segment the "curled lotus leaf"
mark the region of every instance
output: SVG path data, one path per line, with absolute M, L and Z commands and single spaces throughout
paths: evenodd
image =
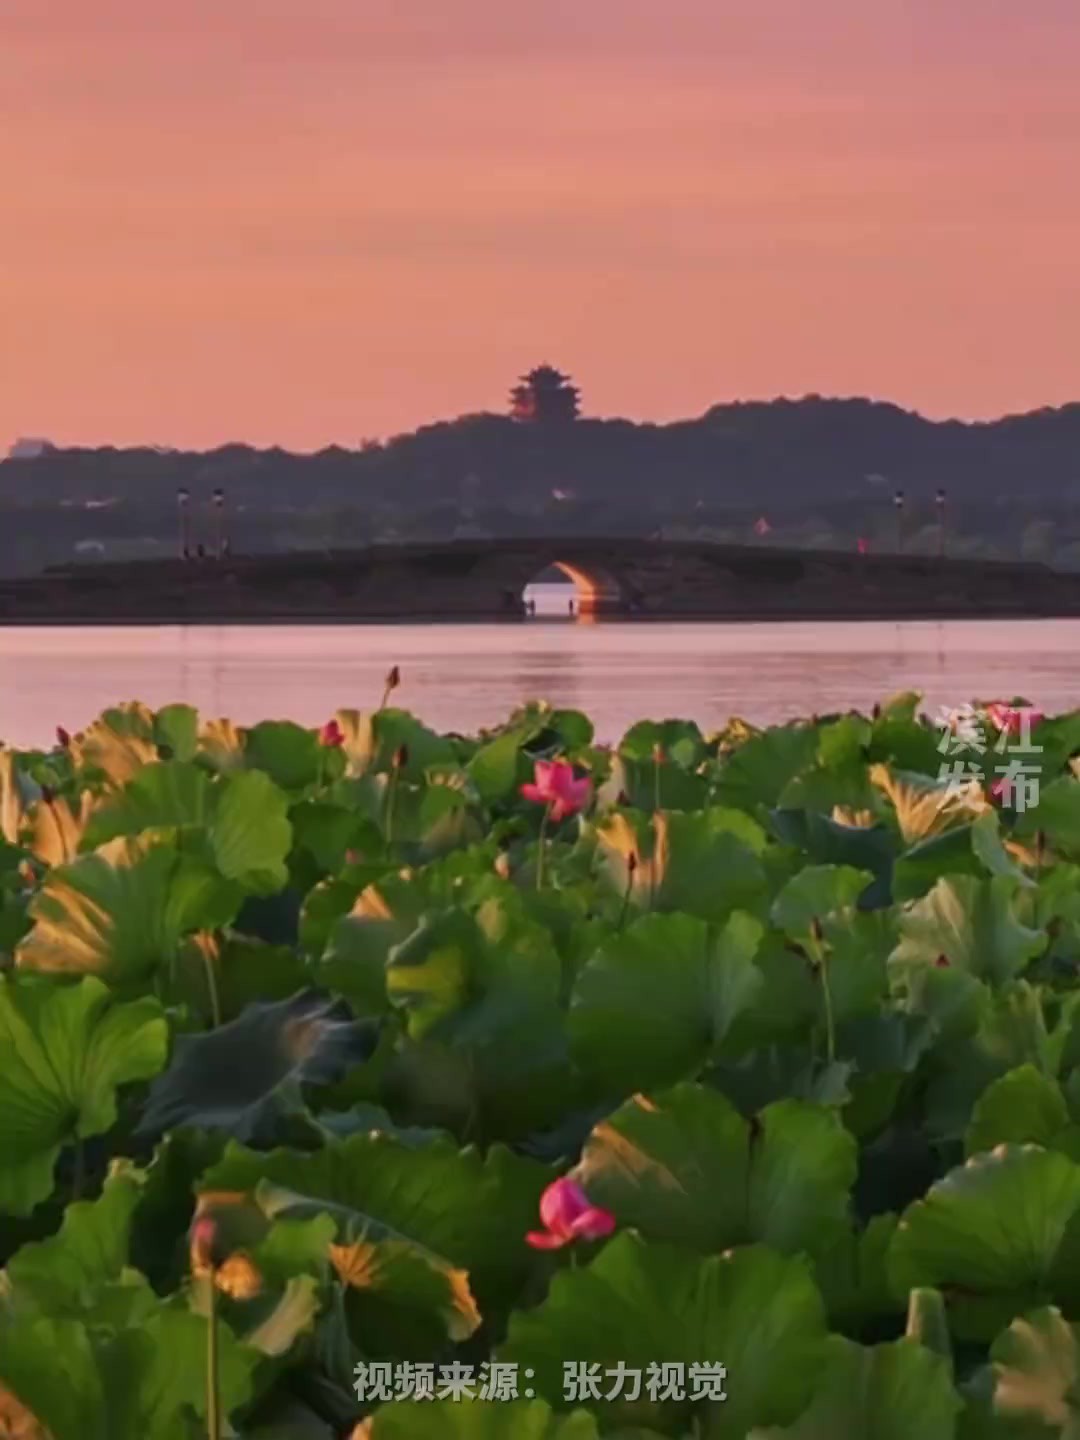
M 303 1111 L 303 1087 L 333 1083 L 348 1069 L 364 1062 L 375 1051 L 377 1026 L 356 1021 L 344 1001 L 330 1001 L 319 992 L 307 989 L 282 1002 L 249 1004 L 236 1019 L 208 1033 L 178 1036 L 169 1068 L 152 1086 L 139 1128 L 141 1134 L 155 1137 L 170 1128 L 184 1125 L 223 1130 L 238 1139 L 258 1143 L 273 1142 L 283 1116 Z
M 120 788 L 134 777 L 143 766 L 159 758 L 154 715 L 146 706 L 136 702 L 108 710 L 71 741 L 71 754 L 77 768 L 102 774 L 109 787 Z

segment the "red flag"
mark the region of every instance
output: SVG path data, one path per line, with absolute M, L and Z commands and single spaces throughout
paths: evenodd
M 857 541 L 857 547 L 858 553 L 863 554 L 867 553 L 869 548 L 867 540 L 860 536 Z
M 757 535 L 763 536 L 770 532 L 771 528 L 766 518 L 762 515 L 756 522 L 753 528 Z

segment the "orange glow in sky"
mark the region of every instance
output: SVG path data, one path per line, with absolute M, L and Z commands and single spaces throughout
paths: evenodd
M 526 6 L 470 0 L 0 0 L 0 445 L 18 435 L 45 435 L 60 443 L 211 445 L 233 439 L 305 449 L 387 435 L 461 412 L 504 408 L 515 376 L 544 359 L 575 375 L 586 413 L 665 419 L 697 414 L 715 401 L 786 394 L 871 394 L 938 415 L 987 416 L 1080 398 L 1080 6 L 1073 0 L 551 0 Z

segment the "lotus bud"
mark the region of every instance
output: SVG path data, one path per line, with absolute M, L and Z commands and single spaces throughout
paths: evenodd
M 496 874 L 503 879 L 509 879 L 511 874 L 511 867 L 510 858 L 508 852 L 504 850 L 500 850 L 494 861 L 494 869 Z
M 217 1239 L 217 1225 L 213 1219 L 206 1215 L 196 1218 L 190 1229 L 189 1238 L 190 1259 L 192 1272 L 196 1275 L 210 1274 L 216 1267 L 215 1247 Z
M 634 875 L 638 867 L 638 857 L 636 851 L 631 850 L 627 858 L 627 871 L 630 876 Z
M 391 668 L 387 674 L 385 683 L 387 693 L 390 693 L 400 686 L 401 680 L 399 665 L 395 664 Z
M 665 754 L 664 747 L 658 742 L 652 746 L 652 759 L 654 763 L 658 765 L 664 763 L 665 759 Z
M 392 761 L 394 769 L 401 770 L 408 764 L 409 758 L 408 745 L 402 744 L 395 750 Z
M 70 733 L 62 726 L 57 726 L 56 731 L 57 740 L 59 747 L 66 749 L 70 747 L 72 738 Z

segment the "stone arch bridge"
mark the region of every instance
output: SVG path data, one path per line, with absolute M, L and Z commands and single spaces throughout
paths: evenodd
M 1080 575 L 1056 572 L 1037 564 L 981 561 L 911 555 L 802 550 L 642 538 L 529 538 L 507 540 L 475 539 L 269 556 L 234 556 L 221 560 L 87 564 L 58 568 L 28 580 L 0 582 L 0 622 L 9 623 L 140 621 L 157 623 L 274 620 L 513 620 L 525 617 L 524 587 L 550 566 L 559 566 L 576 585 L 581 618 L 620 616 L 643 619 L 826 618 L 1080 615 Z

